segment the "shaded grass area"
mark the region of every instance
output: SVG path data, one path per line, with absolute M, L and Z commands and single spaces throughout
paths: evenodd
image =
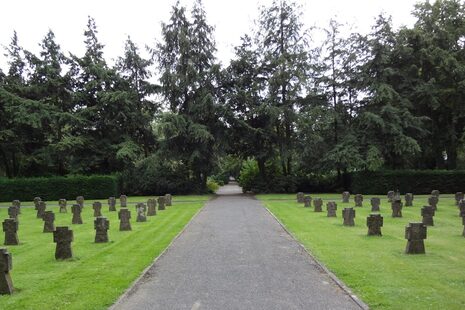
M 68 226 L 74 231 L 74 240 L 72 244 L 74 259 L 57 262 L 54 257 L 55 246 L 52 233 L 43 233 L 43 221 L 36 218 L 36 211 L 32 208 L 23 207 L 19 222 L 19 246 L 6 246 L 13 256 L 13 269 L 11 273 L 16 291 L 12 296 L 0 296 L 0 309 L 105 309 L 112 304 L 154 259 L 162 252 L 210 197 L 206 196 L 175 196 L 173 200 L 173 205 L 164 211 L 157 211 L 157 216 L 149 217 L 147 222 L 137 224 L 134 202 L 146 202 L 148 197 L 129 197 L 128 208 L 131 212 L 132 231 L 120 232 L 117 212 L 109 212 L 106 200 L 102 200 L 102 214 L 110 220 L 109 243 L 99 244 L 94 243 L 95 234 L 92 201 L 86 201 L 82 216 L 84 225 L 72 225 L 71 201 L 68 205 L 68 214 L 58 213 L 57 202 L 47 203 L 47 210 L 54 210 L 56 218 L 55 226 Z M 8 217 L 6 208 L 0 208 L 0 216 L 2 220 Z M 33 205 L 33 202 L 22 202 L 22 205 Z
M 403 207 L 403 218 L 392 218 L 390 205 L 385 197 L 382 197 L 381 212 L 384 218 L 384 226 L 382 230 L 383 237 L 367 237 L 366 217 L 371 213 L 370 196 L 364 196 L 363 208 L 356 208 L 355 227 L 343 227 L 342 209 L 353 205 L 353 195 L 350 203 L 343 204 L 340 195 L 332 194 L 315 194 L 310 196 L 336 201 L 338 205 L 337 218 L 327 218 L 325 212 L 315 213 L 312 208 L 306 208 L 295 202 L 295 195 L 257 195 L 274 215 L 291 231 L 294 236 L 324 264 L 342 280 L 363 300 L 373 309 L 465 309 L 465 238 L 461 235 L 464 228 L 452 195 L 441 195 L 434 220 L 435 226 L 429 227 L 425 243 L 426 255 L 408 255 L 404 254 L 406 244 L 405 227 L 408 223 L 421 221 L 421 207 L 427 204 L 427 196 L 415 196 L 414 207 Z

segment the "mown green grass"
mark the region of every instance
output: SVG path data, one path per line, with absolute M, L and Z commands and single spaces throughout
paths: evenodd
M 74 259 L 57 262 L 54 257 L 55 247 L 52 233 L 43 233 L 43 221 L 36 218 L 36 211 L 32 208 L 23 207 L 19 222 L 19 239 L 21 244 L 17 246 L 5 246 L 12 255 L 13 267 L 11 274 L 16 291 L 12 296 L 0 296 L 0 309 L 105 309 L 113 303 L 154 259 L 162 252 L 210 197 L 206 196 L 175 196 L 173 200 L 173 205 L 164 211 L 157 211 L 157 216 L 149 217 L 146 223 L 137 223 L 134 205 L 130 202 L 146 202 L 148 197 L 129 197 L 127 206 L 131 212 L 132 231 L 120 232 L 117 212 L 109 212 L 106 200 L 102 200 L 102 214 L 110 220 L 109 243 L 99 244 L 94 243 L 95 234 L 92 201 L 86 201 L 82 216 L 84 225 L 72 225 L 71 201 L 68 202 L 68 214 L 58 213 L 57 202 L 49 202 L 46 209 L 55 211 L 55 226 L 68 226 L 74 231 L 74 240 L 72 244 Z M 6 208 L 0 208 L 0 216 L 2 220 L 8 217 Z M 22 202 L 22 205 L 34 205 L 30 202 Z M 2 202 L 2 206 L 11 204 Z M 3 232 L 0 239 L 3 244 Z
M 441 195 L 435 218 L 435 227 L 429 227 L 425 243 L 426 255 L 410 255 L 404 254 L 406 244 L 405 227 L 408 223 L 421 221 L 420 207 L 427 205 L 427 196 L 415 196 L 414 207 L 403 207 L 403 218 L 392 218 L 390 206 L 385 197 L 377 196 L 382 198 L 381 213 L 384 218 L 384 226 L 382 230 L 383 237 L 367 237 L 366 217 L 371 213 L 370 196 L 364 196 L 364 207 L 356 209 L 355 227 L 343 227 L 342 222 L 342 208 L 354 205 L 352 196 L 350 204 L 343 204 L 340 195 L 330 194 L 312 194 L 313 199 L 318 197 L 328 200 L 334 200 L 338 203 L 337 218 L 326 218 L 326 212 L 318 213 L 295 202 L 295 195 L 273 195 L 258 195 L 272 213 L 287 227 L 294 236 L 324 264 L 341 279 L 363 300 L 373 309 L 465 309 L 465 239 L 462 235 L 463 227 L 453 195 Z

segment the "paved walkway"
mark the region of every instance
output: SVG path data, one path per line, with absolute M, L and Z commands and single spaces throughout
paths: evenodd
M 267 309 L 361 309 L 345 292 L 336 285 L 327 274 L 321 271 L 312 259 L 283 229 L 263 207 L 260 202 L 249 196 L 242 195 L 239 186 L 229 185 L 220 189 L 218 197 L 209 202 L 168 250 L 149 270 L 132 292 L 113 308 L 116 309 Z

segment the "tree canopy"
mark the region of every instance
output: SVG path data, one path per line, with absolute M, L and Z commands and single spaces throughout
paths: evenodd
M 259 17 L 248 33 L 243 35 L 230 62 L 222 65 L 216 57 L 215 28 L 210 24 L 202 0 L 196 0 L 191 9 L 175 2 L 169 19 L 161 25 L 161 40 L 147 47 L 152 57 L 144 58 L 139 47 L 128 37 L 120 56 L 111 65 L 106 61 L 96 22 L 91 16 L 83 33 L 84 55 L 63 52 L 51 29 L 40 43 L 41 50 L 37 55 L 21 47 L 20 36 L 15 31 L 4 51 L 9 66 L 0 71 L 0 174 L 8 177 L 62 175 L 75 173 L 104 174 L 140 169 L 144 165 L 182 171 L 193 182 L 192 191 L 205 191 L 208 177 L 219 173 L 223 167 L 237 167 L 237 160 L 256 161 L 256 170 L 262 181 L 271 180 L 273 175 L 292 177 L 320 174 L 343 176 L 352 171 L 391 169 L 452 169 L 465 168 L 465 5 L 457 0 L 441 0 L 418 3 L 412 13 L 416 20 L 414 26 L 394 29 L 389 16 L 379 15 L 368 34 L 353 33 L 341 20 L 333 19 L 324 27 L 306 29 L 298 2 L 278 0 L 259 8 Z M 313 41 L 313 35 L 318 32 L 326 37 L 322 43 Z

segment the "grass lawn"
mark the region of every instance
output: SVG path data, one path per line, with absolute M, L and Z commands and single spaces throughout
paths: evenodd
M 19 234 L 20 246 L 5 246 L 12 255 L 13 267 L 11 274 L 16 292 L 10 296 L 0 296 L 0 309 L 105 309 L 113 303 L 154 259 L 162 252 L 210 197 L 208 196 L 173 196 L 173 205 L 164 211 L 158 211 L 156 216 L 151 217 L 144 223 L 136 223 L 135 207 L 131 202 L 146 202 L 148 197 L 128 197 L 128 208 L 131 212 L 131 221 L 132 231 L 120 232 L 117 212 L 109 212 L 106 200 L 102 200 L 102 214 L 110 220 L 109 243 L 98 244 L 94 243 L 95 233 L 93 219 L 92 200 L 87 200 L 82 214 L 84 225 L 71 225 L 71 205 L 74 201 L 68 201 L 68 214 L 58 213 L 57 201 L 47 203 L 47 210 L 55 211 L 55 226 L 68 226 L 74 231 L 74 241 L 72 245 L 74 259 L 57 262 L 54 257 L 55 247 L 52 233 L 43 233 L 43 221 L 36 218 L 36 211 L 32 208 L 23 207 L 19 220 Z M 0 207 L 0 219 L 8 218 L 7 209 Z M 32 206 L 33 202 L 22 202 L 22 206 Z M 1 206 L 11 205 L 2 202 Z M 0 240 L 3 244 L 3 231 Z M 119 201 L 117 201 L 117 210 L 119 210 Z
M 465 309 L 465 239 L 462 235 L 463 227 L 453 195 L 441 195 L 434 221 L 435 227 L 428 227 L 427 237 L 425 241 L 426 255 L 405 255 L 404 251 L 406 244 L 405 227 L 408 223 L 421 221 L 420 207 L 427 205 L 427 196 L 416 196 L 412 207 L 403 207 L 403 218 L 392 218 L 390 206 L 385 196 L 377 196 L 382 198 L 381 213 L 384 218 L 384 226 L 382 230 L 383 237 L 367 237 L 366 216 L 371 213 L 370 196 L 364 196 L 363 208 L 356 208 L 355 227 L 343 227 L 342 208 L 354 205 L 352 194 L 350 203 L 342 204 L 341 195 L 331 194 L 311 194 L 312 198 L 320 197 L 326 200 L 334 200 L 338 203 L 337 218 L 326 218 L 326 202 L 324 202 L 324 213 L 314 213 L 312 208 L 304 208 L 302 204 L 296 204 L 295 195 L 258 195 L 265 205 L 289 230 L 293 235 L 325 265 L 350 287 L 353 291 L 373 309 Z

